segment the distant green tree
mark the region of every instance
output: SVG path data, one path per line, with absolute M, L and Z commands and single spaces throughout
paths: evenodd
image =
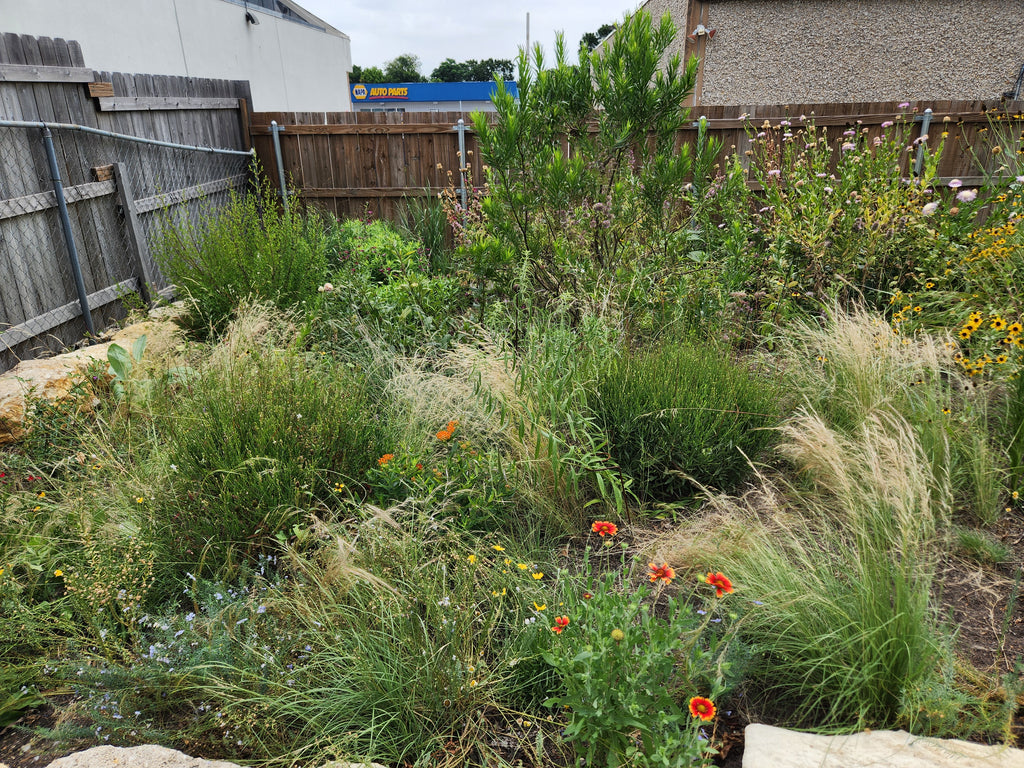
M 364 68 L 354 65 L 350 74 L 350 83 L 379 83 L 388 82 L 383 71 L 378 67 L 372 67 Z
M 385 82 L 425 82 L 426 80 L 420 72 L 421 62 L 417 55 L 406 53 L 398 56 L 385 64 L 384 72 Z
M 438 82 L 479 82 L 490 81 L 496 76 L 503 80 L 513 80 L 513 64 L 511 60 L 505 59 L 468 60 L 463 62 L 457 62 L 451 58 L 447 58 L 431 72 L 431 80 Z
M 457 62 L 453 59 L 449 57 L 440 63 L 431 73 L 431 80 L 437 82 L 461 82 L 467 80 L 469 70 L 465 62 Z
M 588 32 L 583 35 L 580 41 L 580 48 L 585 47 L 588 51 L 592 51 L 617 28 L 617 24 L 603 24 L 598 28 L 596 32 Z

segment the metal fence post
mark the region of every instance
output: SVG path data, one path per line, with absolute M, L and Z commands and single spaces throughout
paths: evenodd
M 289 214 L 289 203 L 280 143 L 279 134 L 284 128 L 278 125 L 276 121 L 272 121 L 270 128 L 272 134 L 273 144 L 276 162 L 279 181 L 279 192 L 282 202 L 285 214 Z
M 707 140 L 708 118 L 702 114 L 697 123 L 697 166 L 699 171 L 702 167 L 702 161 L 706 150 Z M 698 198 L 702 198 L 703 194 L 702 185 L 702 180 L 696 172 L 693 177 L 693 184 L 695 193 Z
M 92 319 L 80 264 L 68 214 L 62 181 L 60 175 L 51 132 L 48 126 L 44 126 L 42 130 L 43 140 L 48 160 L 63 233 L 67 249 L 83 319 L 90 334 L 95 337 L 96 333 Z
M 932 119 L 933 113 L 932 108 L 927 108 L 921 117 L 922 123 L 921 132 L 918 141 L 918 148 L 913 171 L 915 176 L 919 176 L 923 166 L 925 143 Z
M 466 171 L 468 167 L 467 162 L 465 138 L 465 133 L 467 129 L 464 119 L 460 118 L 454 130 L 458 131 L 458 141 L 460 164 L 460 193 L 463 210 L 467 209 Z

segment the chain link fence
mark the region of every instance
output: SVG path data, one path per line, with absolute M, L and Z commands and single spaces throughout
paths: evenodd
M 172 290 L 162 275 L 154 252 L 161 228 L 188 222 L 199 226 L 235 194 L 245 192 L 252 162 L 252 153 L 184 145 L 145 139 L 73 125 L 0 121 L 0 373 L 22 360 L 58 352 L 124 317 L 126 306 L 151 303 L 158 293 L 169 296 Z

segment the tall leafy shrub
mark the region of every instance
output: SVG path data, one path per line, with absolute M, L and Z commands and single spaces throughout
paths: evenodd
M 667 14 L 657 25 L 642 11 L 623 20 L 609 46 L 591 55 L 581 49 L 577 63 L 569 63 L 563 39 L 557 42 L 555 66 L 547 68 L 540 48 L 519 54 L 518 99 L 497 83 L 493 99 L 498 116 L 495 123 L 479 112 L 473 122 L 489 172 L 489 194 L 482 202 L 483 228 L 516 256 L 516 263 L 522 266 L 521 278 L 544 297 L 573 296 L 609 273 L 627 277 L 637 260 L 663 251 L 671 233 L 681 226 L 678 209 L 669 203 L 682 195 L 691 167 L 690 149 L 674 150 L 675 134 L 689 116 L 683 102 L 694 87 L 697 60 L 693 59 L 682 69 L 678 55 L 671 57 L 663 70 L 658 63 L 677 33 Z

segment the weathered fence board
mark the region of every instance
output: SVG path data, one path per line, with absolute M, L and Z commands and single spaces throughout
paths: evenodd
M 11 199 L 0 200 L 0 220 L 5 219 L 49 209 L 57 206 L 56 194 L 52 191 L 48 191 Z M 116 190 L 113 181 L 103 181 L 90 183 L 64 188 L 66 203 L 73 203 L 111 194 Z
M 198 222 L 210 206 L 222 204 L 245 180 L 246 159 L 164 148 L 96 136 L 82 132 L 55 128 L 51 129 L 72 232 L 88 297 L 98 302 L 90 307 L 94 324 L 100 328 L 123 312 L 111 296 L 147 288 L 142 281 L 167 289 L 148 246 L 163 222 L 180 219 Z M 248 82 L 100 72 L 88 68 L 76 41 L 0 33 L 0 120 L 79 125 L 158 141 L 244 151 L 249 149 L 247 101 L 250 97 Z M 0 127 L 0 305 L 0 372 L 23 358 L 59 350 L 80 340 L 84 329 L 56 207 L 56 198 L 39 128 Z M 132 198 L 132 220 L 116 180 L 94 176 L 93 168 L 120 163 L 126 184 L 130 175 L 141 209 Z
M 250 117 L 250 137 L 263 167 L 276 178 L 276 163 L 270 135 L 271 120 L 284 128 L 279 135 L 285 172 L 297 193 L 341 217 L 360 216 L 371 208 L 376 216 L 396 219 L 404 199 L 422 198 L 459 185 L 458 135 L 454 127 L 460 117 L 471 123 L 463 113 L 360 113 L 253 113 Z M 902 121 L 909 142 L 920 135 L 922 115 L 929 107 L 933 113 L 927 144 L 934 149 L 941 140 L 945 147 L 937 170 L 940 179 L 959 178 L 969 185 L 984 182 L 979 153 L 995 107 L 1014 115 L 1024 111 L 1024 101 L 1003 104 L 975 101 L 937 101 L 902 105 L 895 102 L 868 103 L 716 106 L 703 105 L 692 110 L 689 123 L 676 136 L 676 149 L 696 146 L 700 116 L 707 118 L 707 136 L 722 146 L 716 161 L 720 164 L 736 152 L 744 168 L 748 168 L 755 134 L 766 124 L 776 131 L 785 120 L 797 130 L 811 121 L 832 146 L 843 140 L 843 133 L 853 127 L 870 140 L 880 136 L 889 121 Z M 470 131 L 466 135 L 467 163 L 472 184 L 484 179 L 476 136 Z M 747 181 L 752 190 L 760 187 L 756 178 Z M 904 171 L 909 173 L 910 154 Z

